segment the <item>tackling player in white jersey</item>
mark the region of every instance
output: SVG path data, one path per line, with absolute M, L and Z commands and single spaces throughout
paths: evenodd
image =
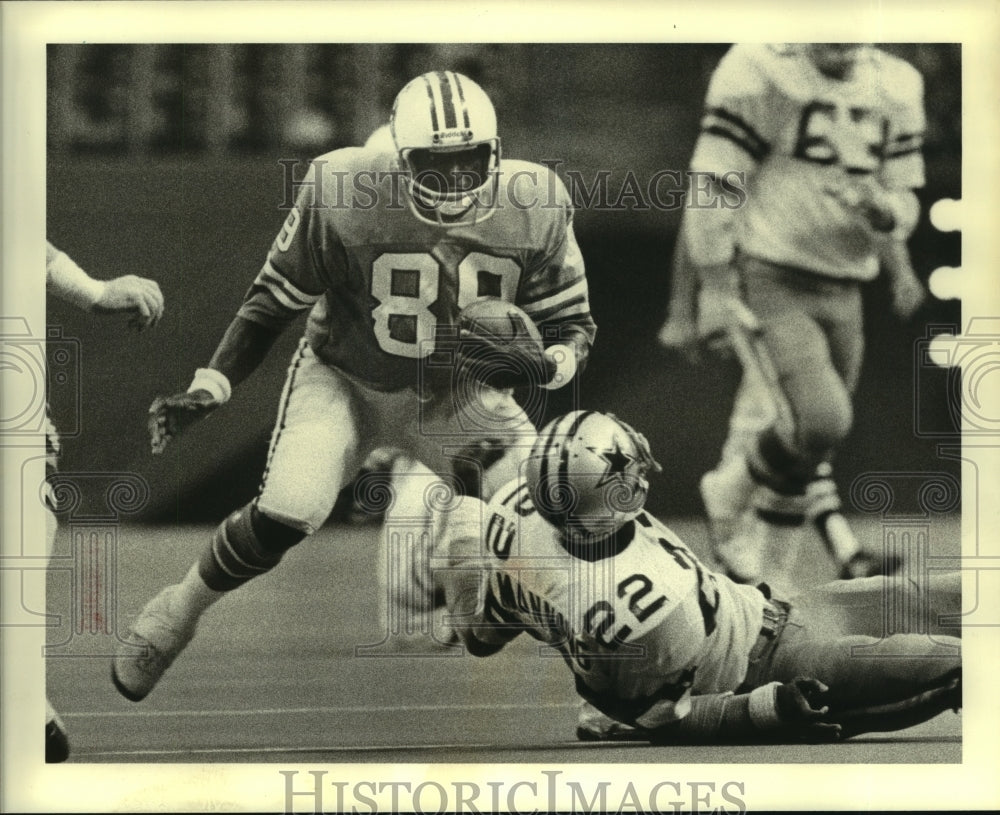
M 238 312 L 206 368 L 197 370 L 188 392 L 154 402 L 150 412 L 155 453 L 185 425 L 226 403 L 234 387 L 257 367 L 280 332 L 299 315 L 309 312 L 307 330 L 289 370 L 260 491 L 254 500 L 225 519 L 181 582 L 166 588 L 142 610 L 113 664 L 112 678 L 122 695 L 137 701 L 145 697 L 193 636 L 200 616 L 223 595 L 276 566 L 286 551 L 317 530 L 329 516 L 341 487 L 350 481 L 372 449 L 397 446 L 439 474 L 448 474 L 456 451 L 484 436 L 503 438 L 515 456 L 524 454 L 536 432 L 509 393 L 512 381 L 479 378 L 455 379 L 461 360 L 452 345 L 460 315 L 487 299 L 520 305 L 514 329 L 544 333 L 544 369 L 513 371 L 525 383 L 565 384 L 585 359 L 596 331 L 590 312 L 583 260 L 573 232 L 571 203 L 564 185 L 549 168 L 501 157 L 494 108 L 484 91 L 468 78 L 447 70 L 417 76 L 398 93 L 391 116 L 393 152 L 344 148 L 314 160 L 296 202 Z
M 905 243 L 916 223 L 920 208 L 913 190 L 925 183 L 921 149 L 924 125 L 922 78 L 909 64 L 877 49 L 854 45 L 736 45 L 723 57 L 710 82 L 701 132 L 690 164 L 696 178 L 739 178 L 747 195 L 739 210 L 690 201 L 680 230 L 674 290 L 677 298 L 660 340 L 673 347 L 684 347 L 694 335 L 712 342 L 734 330 L 744 332 L 766 359 L 776 391 L 769 395 L 748 371 L 738 394 L 720 466 L 702 479 L 702 493 L 713 528 L 715 555 L 732 576 L 751 582 L 760 579 L 764 563 L 784 560 L 807 515 L 814 518 L 844 577 L 876 574 L 886 565 L 861 550 L 839 512 L 840 502 L 830 474 L 830 460 L 852 425 L 852 397 L 862 362 L 861 284 L 876 277 L 880 263 L 892 279 L 895 311 L 909 317 L 923 300 L 923 290 L 910 265 Z
M 961 705 L 960 574 L 931 576 L 924 585 L 873 578 L 833 582 L 787 600 L 771 596 L 767 587 L 739 584 L 705 566 L 678 536 L 644 511 L 649 471 L 658 468 L 643 437 L 617 417 L 578 410 L 551 422 L 540 432 L 522 477 L 501 488 L 486 507 L 463 506 L 462 532 L 451 539 L 447 594 L 454 622 L 471 654 L 486 657 L 523 632 L 559 650 L 575 676 L 577 692 L 620 726 L 577 730 L 580 738 L 622 738 L 688 742 L 834 740 L 864 732 L 902 729 Z M 930 628 L 918 634 L 884 631 L 881 609 L 890 602 L 927 612 Z
M 140 331 L 157 323 L 163 314 L 164 304 L 162 292 L 155 281 L 134 275 L 124 275 L 108 280 L 95 280 L 70 257 L 47 241 L 46 248 L 46 293 L 86 311 L 99 314 L 129 314 L 128 324 Z M 69 756 L 69 743 L 63 722 L 47 699 L 45 741 L 46 763 L 64 762 Z M 57 471 L 60 448 L 59 436 L 54 425 L 46 414 L 45 428 L 46 444 L 46 476 L 50 476 Z M 44 494 L 46 517 L 47 550 L 51 556 L 57 531 L 56 502 L 51 485 L 47 483 Z

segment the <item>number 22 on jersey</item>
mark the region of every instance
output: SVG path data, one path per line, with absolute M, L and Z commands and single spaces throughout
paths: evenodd
M 434 340 L 439 317 L 433 308 L 445 294 L 442 277 L 449 273 L 436 258 L 427 252 L 382 253 L 372 263 L 371 294 L 378 304 L 372 311 L 374 334 L 381 348 L 389 354 L 411 358 L 424 358 L 434 350 Z M 456 308 L 460 310 L 481 297 L 492 296 L 514 303 L 522 271 L 515 259 L 494 256 L 479 252 L 469 252 L 457 266 Z

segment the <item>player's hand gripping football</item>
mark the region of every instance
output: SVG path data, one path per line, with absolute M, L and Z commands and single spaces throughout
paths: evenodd
M 106 313 L 130 312 L 129 325 L 141 331 L 145 328 L 154 326 L 162 316 L 164 309 L 164 300 L 161 290 L 155 281 L 134 275 L 125 275 L 106 282 L 100 298 L 93 306 L 94 313 Z
M 812 742 L 836 741 L 842 737 L 841 725 L 828 719 L 829 707 L 822 702 L 829 689 L 826 685 L 815 679 L 801 676 L 779 685 L 776 690 L 775 705 L 781 724 L 775 732 L 776 736 L 783 740 L 790 738 L 801 741 Z
M 179 393 L 169 397 L 157 397 L 149 407 L 148 426 L 151 444 L 151 452 L 155 455 L 162 453 L 168 442 L 182 430 L 210 413 L 221 404 L 208 390 L 199 389 L 189 392 Z
M 455 347 L 458 365 L 472 378 L 497 389 L 511 388 L 526 385 L 548 385 L 558 373 L 561 361 L 570 363 L 547 352 L 538 329 L 530 317 L 517 306 L 495 298 L 483 298 L 466 307 L 459 316 L 457 343 Z M 560 347 L 554 346 L 555 353 L 570 354 L 573 349 Z

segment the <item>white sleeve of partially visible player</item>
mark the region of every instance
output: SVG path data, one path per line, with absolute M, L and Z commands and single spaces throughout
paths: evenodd
M 915 228 L 919 219 L 919 202 L 913 191 L 925 185 L 925 167 L 922 151 L 926 126 L 924 102 L 923 77 L 914 67 L 899 59 L 886 58 L 883 69 L 885 75 L 882 80 L 890 94 L 887 113 L 889 127 L 884 159 L 879 175 L 879 183 L 890 194 L 896 225 L 892 235 L 895 240 L 907 240 Z
M 769 82 L 755 64 L 751 49 L 735 45 L 723 58 L 710 81 L 700 132 L 690 166 L 691 176 L 685 214 L 686 251 L 692 263 L 701 268 L 727 264 L 732 258 L 736 241 L 735 230 L 739 209 L 719 205 L 718 197 L 723 193 L 718 180 L 728 177 L 745 186 L 771 148 L 768 103 Z
M 64 252 L 47 242 L 46 247 L 46 289 L 57 297 L 85 310 L 91 309 L 102 297 L 107 283 L 92 278 Z

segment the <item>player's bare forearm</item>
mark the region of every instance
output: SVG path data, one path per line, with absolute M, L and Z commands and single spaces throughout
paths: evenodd
M 233 387 L 247 377 L 264 359 L 280 332 L 237 316 L 230 325 L 219 344 L 207 368 L 199 368 L 187 390 L 169 397 L 157 397 L 150 406 L 147 422 L 153 455 L 162 453 L 171 439 L 188 426 L 208 415 L 229 400 Z
M 817 680 L 799 677 L 789 682 L 766 685 L 745 694 L 709 694 L 691 697 L 691 711 L 683 718 L 653 729 L 651 741 L 665 743 L 746 743 L 767 742 L 834 741 L 841 737 L 840 726 L 827 720 L 828 708 L 820 702 L 828 688 Z M 642 716 L 637 722 L 642 725 Z
M 209 367 L 225 375 L 233 388 L 248 377 L 263 361 L 281 332 L 244 318 L 237 315 L 230 324 L 210 360 Z

